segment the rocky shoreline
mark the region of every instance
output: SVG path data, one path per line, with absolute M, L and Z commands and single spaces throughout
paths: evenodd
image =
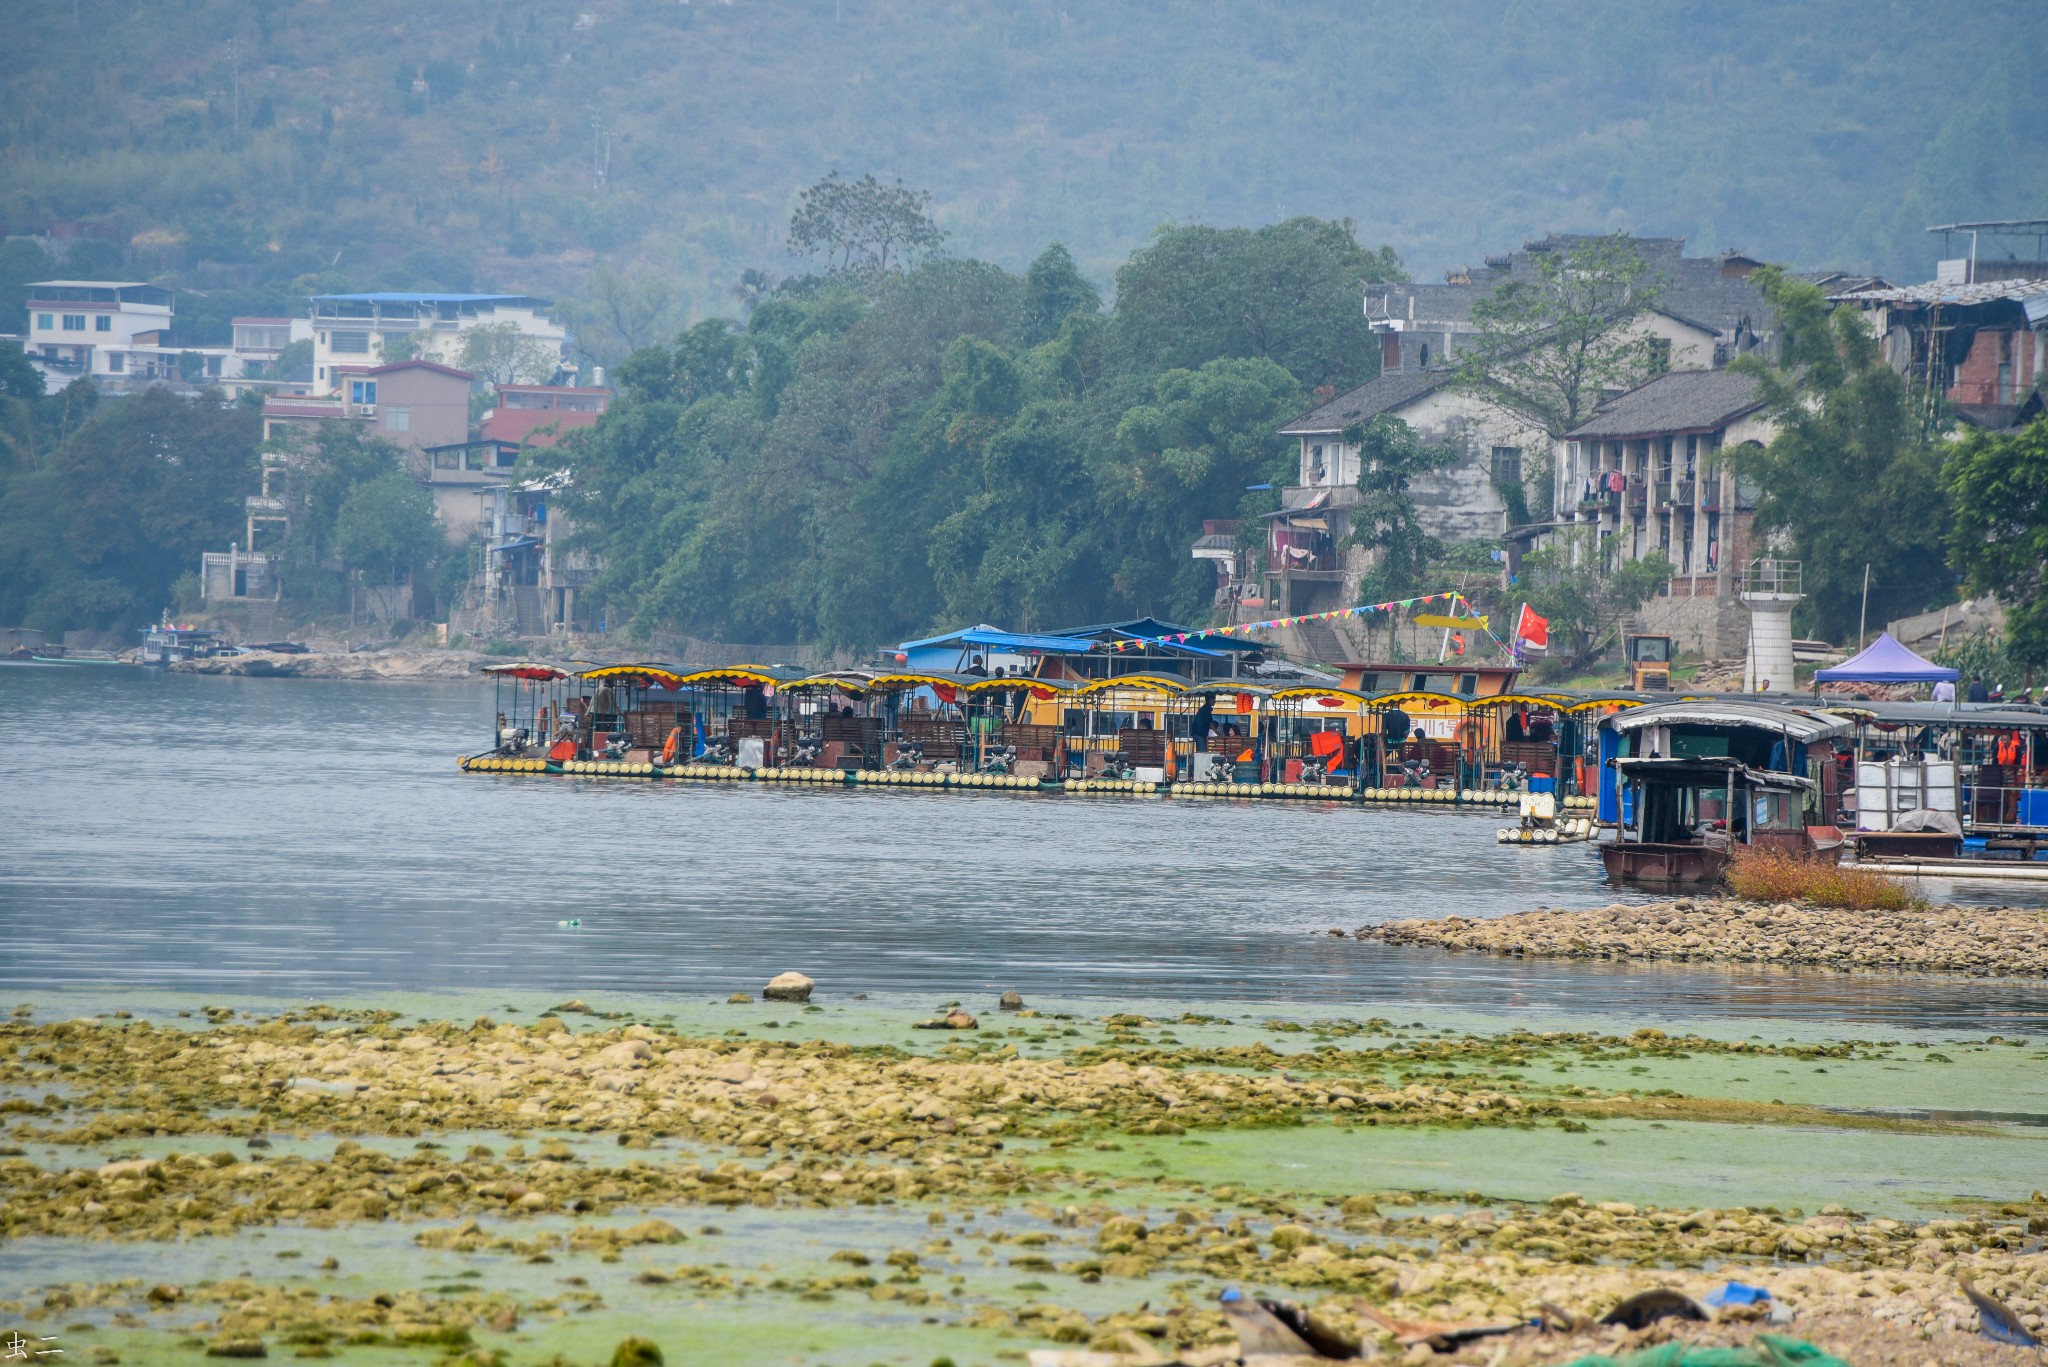
M 1424 946 L 1525 957 L 1793 965 L 1848 969 L 1950 972 L 1981 976 L 2048 977 L 2048 912 L 2027 909 L 1938 906 L 1891 911 L 1826 908 L 1797 903 L 1762 903 L 1730 898 L 1698 898 L 1570 911 L 1542 909 L 1500 917 L 1396 921 L 1359 928 L 1355 937 L 1393 945 Z
M 1231 1025 L 1217 1017 L 1050 1016 L 1004 1004 L 929 1051 L 674 1025 L 568 1002 L 529 1021 L 400 1021 L 394 1012 L 314 1007 L 266 1019 L 211 1006 L 204 1018 L 35 1020 L 27 1004 L 0 1031 L 0 1241 L 177 1245 L 190 1256 L 268 1236 L 291 1265 L 223 1280 L 75 1279 L 0 1291 L 0 1322 L 130 1350 L 91 1361 L 331 1355 L 347 1345 L 472 1366 L 591 1360 L 623 1332 L 676 1349 L 709 1313 L 866 1326 L 885 1316 L 947 1357 L 1125 1365 L 1237 1362 L 1241 1335 L 1215 1297 L 1231 1284 L 1294 1300 L 1386 1360 L 1512 1366 L 1632 1350 L 1670 1338 L 1739 1345 L 1763 1328 L 1815 1341 L 1857 1364 L 2032 1360 L 1979 1338 L 1963 1275 L 2039 1326 L 2048 1307 L 2048 1275 L 2026 1255 L 2030 1230 L 2048 1229 L 2048 1197 L 1976 1202 L 1924 1223 L 1827 1206 L 1805 1209 L 1405 1191 L 1368 1178 L 1345 1195 L 1289 1192 L 1144 1156 L 1104 1171 L 1105 1155 L 1177 1153 L 1247 1127 L 1297 1145 L 1322 1132 L 1356 1145 L 1391 1127 L 1587 1133 L 1587 1123 L 1656 1114 L 1658 1129 L 1725 1117 L 1713 1098 L 1584 1087 L 1530 1070 L 1628 1066 L 1631 1079 L 1696 1056 L 1847 1067 L 1896 1058 L 1884 1045 L 1732 1043 L 1645 1029 L 1628 1036 L 1412 1034 L 1386 1021 L 1317 1023 L 1312 1047 L 1281 1054 L 1262 1040 L 1185 1044 L 1175 1034 Z M 1768 1286 L 1768 1303 L 1629 1330 L 1590 1323 L 1633 1295 L 1661 1287 L 1698 1300 L 1731 1279 Z M 1524 1323 L 1564 1306 L 1567 1326 L 1435 1349 L 1386 1326 L 1393 1322 Z M 739 993 L 731 1019 L 777 1033 L 816 1008 L 800 998 L 756 1006 Z M 728 1251 L 734 1226 L 768 1222 L 784 1233 L 769 1264 Z M 371 1263 L 358 1230 L 396 1226 L 414 1257 Z M 1842 1119 L 1774 1101 L 1749 1122 L 1810 1127 Z M 765 1339 L 723 1360 L 785 1360 Z M 866 1209 L 872 1233 L 830 1216 Z
M 474 679 L 479 668 L 499 658 L 477 652 L 448 650 L 392 650 L 298 654 L 262 651 L 177 662 L 167 667 L 174 672 L 223 676 L 407 682 Z

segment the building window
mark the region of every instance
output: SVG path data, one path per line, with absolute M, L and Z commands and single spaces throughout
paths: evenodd
M 1649 374 L 1654 377 L 1669 373 L 1671 362 L 1672 343 L 1668 338 L 1648 337 L 1646 343 Z
M 100 332 L 111 332 L 111 315 L 97 315 L 94 320 L 94 330 Z
M 377 382 L 372 380 L 352 380 L 349 386 L 350 401 L 357 405 L 375 405 L 377 401 Z
M 331 350 L 337 353 L 352 354 L 368 354 L 370 350 L 370 340 L 368 331 L 345 331 L 337 330 L 331 333 Z
M 123 373 L 126 359 L 125 353 L 115 352 L 108 352 L 107 357 L 107 366 L 109 373 Z
M 494 464 L 501 468 L 509 468 L 517 464 L 518 454 L 516 449 L 503 446 L 497 446 L 494 451 Z
M 81 314 L 63 314 L 62 329 L 66 331 L 86 331 L 86 316 Z
M 1478 676 L 1472 673 L 1458 675 L 1457 692 L 1468 695 L 1476 695 L 1478 690 Z
M 1522 448 L 1507 446 L 1492 446 L 1491 451 L 1491 477 L 1496 486 L 1519 487 L 1522 482 Z
M 461 468 L 461 453 L 460 448 L 439 450 L 434 453 L 434 464 L 437 469 L 453 470 Z
M 36 326 L 42 330 L 55 330 L 55 315 L 51 313 L 38 313 Z
M 410 432 L 410 411 L 408 406 L 390 406 L 384 409 L 384 429 L 389 432 Z

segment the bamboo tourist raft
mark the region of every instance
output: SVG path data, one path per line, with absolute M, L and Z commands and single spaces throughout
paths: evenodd
M 1710 882 L 1747 846 L 1887 867 L 1905 876 L 2048 877 L 2048 711 L 1776 696 L 1731 698 L 1658 692 L 1516 690 L 1512 671 L 1495 671 L 1492 691 L 1413 686 L 1427 677 L 1469 683 L 1478 676 L 1437 669 L 1352 667 L 1341 684 L 1322 679 L 1181 675 L 1143 665 L 1097 675 L 880 668 L 813 672 L 786 665 L 565 664 L 530 659 L 486 666 L 496 689 L 495 746 L 457 761 L 466 774 L 1103 797 L 1268 800 L 1519 813 L 1521 824 L 1497 830 L 1502 846 L 1591 843 L 1616 880 L 1660 886 Z
M 645 780 L 1082 795 L 1337 801 L 1423 807 L 1512 808 L 1531 790 L 1549 794 L 1559 809 L 1591 809 L 1580 753 L 1586 723 L 1637 699 L 1632 696 L 1582 693 L 1474 694 L 1403 687 L 1372 693 L 1324 682 L 1199 679 L 1144 669 L 1094 678 L 994 675 L 925 670 L 848 670 L 811 673 L 785 666 L 748 665 L 689 668 L 647 662 L 577 667 L 530 659 L 486 666 L 497 688 L 496 745 L 488 752 L 458 757 L 464 772 Z

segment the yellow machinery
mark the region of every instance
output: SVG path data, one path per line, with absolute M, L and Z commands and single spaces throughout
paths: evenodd
M 1624 649 L 1628 673 L 1628 687 L 1633 690 L 1667 690 L 1671 689 L 1672 638 L 1664 635 L 1632 635 L 1624 636 Z

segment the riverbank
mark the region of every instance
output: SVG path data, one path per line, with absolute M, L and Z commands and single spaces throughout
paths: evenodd
M 435 649 L 398 649 L 351 652 L 311 652 L 303 654 L 261 651 L 177 662 L 167 667 L 174 672 L 203 675 L 366 681 L 417 682 L 443 680 L 473 680 L 481 666 L 501 659 L 478 652 Z
M 1789 965 L 2020 977 L 2048 977 L 2048 913 L 2023 908 L 1936 906 L 1893 911 L 1826 908 L 1807 904 L 1747 902 L 1728 898 L 1698 898 L 1564 911 L 1542 909 L 1499 917 L 1392 921 L 1360 928 L 1355 935 L 1391 945 L 1422 946 L 1523 957 Z
M 209 1350 L 386 1362 L 605 1363 L 619 1339 L 644 1335 L 676 1361 L 863 1363 L 883 1357 L 989 1364 L 1059 1347 L 1195 1355 L 1236 1341 L 1215 1297 L 1226 1286 L 1295 1300 L 1389 1354 L 1422 1357 L 1363 1318 L 1360 1297 L 1401 1318 L 1494 1323 L 1536 1318 L 1545 1301 L 1588 1319 L 1656 1286 L 1700 1297 L 1731 1279 L 1769 1287 L 1785 1323 L 1764 1324 L 1766 1308 L 1638 1331 L 1521 1332 L 1428 1361 L 1553 1363 L 1667 1337 L 1739 1343 L 1761 1328 L 1814 1340 L 1859 1364 L 2022 1361 L 1980 1339 L 1955 1277 L 1963 1272 L 2039 1323 L 2048 1279 L 2021 1250 L 2048 1214 L 2027 1183 L 2048 1142 L 2025 1128 L 1944 1119 L 1939 1111 L 2011 1071 L 2013 1043 L 1858 1041 L 1775 1043 L 1640 1031 L 1475 1034 L 1390 1021 L 1113 1015 L 968 1002 L 972 1028 L 920 1029 L 945 1012 L 821 996 L 818 1002 L 561 1002 L 457 1022 L 316 1005 L 278 1014 L 196 1005 L 63 1021 L 25 1004 L 0 1036 L 0 1326 L 55 1337 L 73 1360 L 203 1363 Z M 1756 1154 L 1722 1170 L 1697 1155 Z M 1877 1097 L 1924 1112 L 1880 1114 Z

